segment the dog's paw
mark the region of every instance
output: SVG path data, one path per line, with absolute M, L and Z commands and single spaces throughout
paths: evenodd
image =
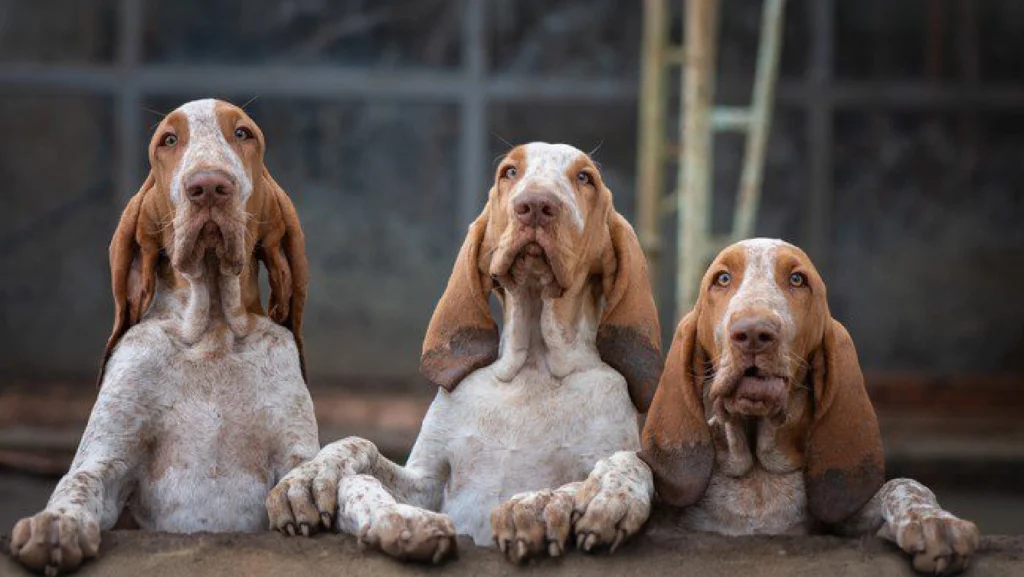
M 919 572 L 943 575 L 951 575 L 966 569 L 979 541 L 979 531 L 974 523 L 960 519 L 941 509 L 932 508 L 927 511 L 917 512 L 894 528 L 883 527 L 883 531 L 890 531 L 897 545 L 904 551 L 913 556 L 913 568 Z
M 494 541 L 511 562 L 521 563 L 530 557 L 545 553 L 553 557 L 563 555 L 570 532 L 574 501 L 570 494 L 548 490 L 518 494 L 491 510 L 490 520 Z
M 402 560 L 437 563 L 457 554 L 457 544 L 454 525 L 448 516 L 408 505 L 400 504 L 392 504 L 374 513 L 371 522 L 360 529 L 358 539 L 361 547 L 368 547 L 380 550 L 389 555 Z
M 292 536 L 299 534 L 309 536 L 322 529 L 332 530 L 337 510 L 337 498 L 340 473 L 339 467 L 323 460 L 315 459 L 292 470 L 271 490 L 266 499 L 266 506 L 271 529 Z
M 575 494 L 573 527 L 578 548 L 586 552 L 607 546 L 611 554 L 626 540 L 641 528 L 650 515 L 653 480 L 649 470 L 641 464 L 637 466 L 612 466 L 602 467 L 600 464 Z
M 76 569 L 86 559 L 96 556 L 100 542 L 100 530 L 97 522 L 80 522 L 77 518 L 63 514 L 45 511 L 31 517 L 22 519 L 13 527 L 11 539 L 11 555 L 29 569 L 43 573 L 50 577 Z

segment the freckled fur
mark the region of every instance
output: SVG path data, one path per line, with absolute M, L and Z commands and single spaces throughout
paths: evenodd
M 176 122 L 185 149 L 155 151 L 162 134 L 159 130 L 150 146 L 153 171 L 126 209 L 111 244 L 111 263 L 116 311 L 115 329 L 108 343 L 99 393 L 69 472 L 59 482 L 43 512 L 19 521 L 12 531 L 11 554 L 31 569 L 52 574 L 74 570 L 84 559 L 98 554 L 100 531 L 112 528 L 125 510 L 142 529 L 173 532 L 258 531 L 268 527 L 264 496 L 296 464 L 314 457 L 319 446 L 313 407 L 302 372 L 297 315 L 285 327 L 274 322 L 262 311 L 254 275 L 258 274 L 255 246 L 257 240 L 276 251 L 283 235 L 297 235 L 271 273 L 297 279 L 291 307 L 301 309 L 305 282 L 305 264 L 297 218 L 284 224 L 282 213 L 292 205 L 276 185 L 253 190 L 252 177 L 270 181 L 262 165 L 262 135 L 257 149 L 240 147 L 248 157 L 245 165 L 224 138 L 221 113 L 245 114 L 225 103 L 208 100 L 189 103 L 165 118 L 160 130 Z M 227 203 L 219 216 L 245 223 L 248 216 L 262 221 L 233 249 L 222 226 L 220 237 L 182 241 L 179 226 L 203 227 L 208 216 L 191 210 L 190 203 L 181 202 L 181 175 L 196 167 L 218 169 L 233 174 L 245 198 Z M 225 262 L 245 244 L 245 254 L 234 262 Z M 187 263 L 187 270 L 177 269 L 175 263 Z M 271 295 L 282 294 L 278 285 Z
M 420 433 L 404 468 L 384 459 L 370 442 L 352 437 L 328 445 L 309 463 L 291 472 L 268 498 L 272 526 L 291 535 L 308 520 L 334 519 L 334 526 L 390 554 L 404 558 L 436 562 L 454 548 L 453 534 L 469 534 L 479 546 L 495 543 L 515 561 L 537 554 L 561 555 L 570 536 L 570 526 L 583 548 L 620 544 L 646 520 L 653 491 L 651 472 L 633 453 L 640 447 L 636 413 L 625 377 L 600 358 L 596 344 L 598 328 L 607 314 L 605 299 L 590 275 L 600 270 L 606 212 L 577 206 L 567 168 L 586 156 L 569 146 L 534 143 L 514 150 L 507 156 L 519 163 L 520 183 L 566 194 L 570 224 L 580 215 L 582 227 L 597 237 L 564 265 L 569 272 L 557 298 L 549 293 L 552 266 L 534 258 L 503 255 L 506 246 L 515 246 L 515 229 L 494 229 L 511 211 L 509 203 L 521 188 L 493 189 L 484 216 L 473 225 L 446 292 L 434 314 L 424 348 L 424 359 L 432 362 L 428 378 L 453 373 L 433 368 L 453 365 L 461 370 L 466 357 L 451 354 L 446 335 L 457 334 L 460 327 L 489 327 L 493 321 L 486 315 L 486 294 L 491 288 L 488 270 L 501 277 L 500 290 L 504 321 L 495 360 L 452 384 L 445 380 L 423 421 Z M 651 295 L 642 266 L 628 270 L 644 276 L 633 281 L 636 295 Z M 641 321 L 657 329 L 652 301 Z M 409 530 L 413 541 L 402 541 L 396 527 Z M 621 322 L 642 322 L 623 315 Z
M 852 419 L 856 426 L 875 422 L 872 409 L 857 404 L 850 394 L 853 387 L 864 388 L 850 343 L 845 360 L 822 362 L 822 356 L 841 353 L 823 350 L 822 339 L 849 339 L 841 325 L 816 333 L 820 324 L 833 325 L 824 302 L 824 287 L 806 256 L 786 242 L 756 238 L 726 248 L 710 267 L 701 287 L 708 287 L 720 268 L 744 262 L 742 278 L 726 304 L 707 291 L 685 321 L 691 349 L 679 355 L 684 359 L 707 356 L 711 374 L 703 367 L 688 367 L 700 384 L 662 383 L 659 394 L 677 393 L 669 387 L 694 387 L 690 394 L 699 395 L 704 419 L 693 419 L 681 413 L 684 403 L 674 400 L 670 407 L 656 397 L 644 433 L 645 453 L 660 472 L 676 471 L 667 459 L 686 459 L 685 442 L 669 441 L 680 437 L 671 427 L 685 427 L 686 438 L 696 444 L 706 430 L 716 451 L 706 489 L 682 511 L 682 524 L 690 529 L 736 535 L 763 534 L 805 534 L 829 529 L 848 535 L 877 534 L 892 541 L 912 555 L 916 570 L 944 574 L 957 572 L 965 568 L 979 541 L 977 527 L 943 510 L 930 490 L 913 480 L 896 478 L 881 485 L 864 505 L 836 523 L 814 517 L 808 483 L 858 482 L 858 463 L 843 460 L 848 452 L 865 449 L 862 438 L 835 438 L 836 427 L 826 433 L 830 442 L 843 444 L 841 448 L 822 447 L 816 436 L 823 427 L 815 418 Z M 773 317 L 781 323 L 780 346 L 773 353 L 792 368 L 788 404 L 782 424 L 763 417 L 738 416 L 715 410 L 715 395 L 730 395 L 736 373 L 744 371 L 728 343 L 729 325 L 739 311 Z M 793 259 L 807 271 L 821 306 L 808 307 L 782 287 L 789 269 L 780 268 L 779 258 Z M 832 459 L 833 464 L 820 479 L 807 474 L 813 458 Z M 838 380 L 831 391 L 804 385 L 814 377 Z M 856 378 L 819 374 L 827 370 L 856 371 Z M 666 370 L 665 375 L 682 381 L 687 372 L 675 368 Z M 854 436 L 866 438 L 878 435 L 876 423 L 872 431 L 851 430 Z M 844 489 L 830 499 L 840 504 L 850 495 Z M 807 347 L 813 359 L 794 360 Z M 841 410 L 865 411 L 864 415 L 833 414 Z M 661 481 L 668 490 L 674 486 L 671 478 Z M 837 393 L 836 385 L 850 389 Z M 862 490 L 856 483 L 848 488 Z

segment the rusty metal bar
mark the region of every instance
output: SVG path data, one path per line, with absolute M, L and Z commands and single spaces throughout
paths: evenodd
M 711 109 L 715 87 L 714 67 L 716 48 L 718 0 L 687 0 L 685 15 L 685 64 L 682 83 L 683 103 L 683 116 L 681 140 L 684 144 L 683 161 L 677 172 L 677 214 L 678 232 L 677 236 L 676 317 L 680 318 L 694 305 L 705 265 L 710 229 L 711 189 L 711 168 L 713 161 Z
M 746 148 L 740 183 L 740 187 L 733 226 L 733 238 L 737 240 L 751 236 L 754 231 L 755 219 L 759 204 L 766 146 L 773 112 L 774 92 L 778 72 L 785 0 L 765 0 L 762 16 L 762 22 L 756 67 L 754 92 L 749 117 L 749 130 L 746 141 Z
M 712 109 L 712 116 L 711 120 L 713 130 L 717 132 L 733 131 L 738 132 L 745 132 L 749 130 L 752 120 L 751 109 L 744 107 L 726 107 L 720 106 Z
M 665 92 L 667 35 L 667 0 L 644 0 L 644 11 L 641 80 L 639 96 L 639 123 L 636 196 L 638 237 L 647 257 L 649 275 L 657 298 L 661 251 L 660 216 L 659 204 L 664 193 L 664 170 L 667 96 Z

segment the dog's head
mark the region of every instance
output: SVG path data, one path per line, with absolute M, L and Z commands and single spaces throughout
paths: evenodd
M 876 417 L 868 398 L 852 341 L 845 328 L 830 316 L 824 282 L 804 251 L 779 240 L 755 239 L 732 244 L 717 256 L 703 277 L 699 301 L 678 327 L 661 384 L 644 431 L 644 454 L 659 480 L 659 492 L 669 501 L 683 506 L 697 501 L 707 484 L 714 457 L 704 400 L 705 394 L 712 405 L 712 415 L 725 420 L 767 419 L 779 427 L 787 423 L 791 396 L 812 387 L 813 416 L 804 432 L 805 468 L 810 510 L 818 519 L 832 523 L 851 515 L 873 495 L 884 479 L 884 462 Z
M 485 209 L 470 228 L 445 292 L 435 310 L 424 343 L 421 372 L 432 382 L 451 391 L 469 372 L 493 362 L 498 357 L 498 329 L 490 314 L 487 299 L 491 291 L 532 290 L 545 297 L 557 299 L 586 290 L 598 291 L 604 302 L 596 338 L 601 358 L 625 377 L 634 403 L 641 412 L 646 411 L 662 367 L 658 321 L 642 252 L 632 227 L 614 210 L 611 191 L 606 187 L 597 166 L 588 155 L 569 145 L 537 143 L 515 147 L 499 163 Z
M 210 282 L 210 265 L 218 275 L 240 278 L 240 300 L 238 314 L 263 314 L 258 285 L 258 259 L 266 263 L 271 290 L 269 306 L 270 317 L 293 331 L 301 356 L 302 346 L 300 330 L 305 299 L 307 267 L 302 233 L 294 206 L 263 165 L 265 139 L 259 127 L 241 108 L 222 101 L 209 99 L 190 102 L 168 114 L 159 124 L 148 147 L 151 170 L 139 192 L 128 202 L 109 248 L 115 308 L 114 328 L 106 346 L 104 365 L 123 334 L 143 317 L 153 300 L 158 276 L 170 287 L 183 286 L 188 280 Z

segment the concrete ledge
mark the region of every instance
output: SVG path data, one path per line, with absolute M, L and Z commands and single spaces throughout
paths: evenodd
M 334 575 L 383 577 L 426 574 L 460 576 L 586 575 L 654 577 L 664 575 L 708 577 L 762 576 L 767 577 L 870 577 L 915 575 L 906 556 L 878 538 L 846 539 L 827 537 L 728 537 L 706 534 L 686 534 L 674 529 L 652 528 L 611 556 L 603 554 L 587 555 L 572 550 L 564 558 L 536 560 L 521 568 L 510 564 L 495 550 L 474 547 L 469 539 L 460 539 L 460 558 L 436 568 L 401 563 L 374 552 L 360 552 L 353 537 L 338 535 L 323 535 L 312 538 L 287 538 L 276 533 L 175 535 L 129 531 L 105 532 L 100 556 L 84 565 L 77 575 L 81 577 L 105 576 L 188 577 L 315 575 Z M 965 576 L 1007 577 L 1024 575 L 1024 536 L 989 536 L 982 539 L 981 548 Z M 5 554 L 0 557 L 0 575 L 26 576 L 30 575 Z M 9 538 L 0 538 L 0 545 L 5 553 L 9 550 Z

